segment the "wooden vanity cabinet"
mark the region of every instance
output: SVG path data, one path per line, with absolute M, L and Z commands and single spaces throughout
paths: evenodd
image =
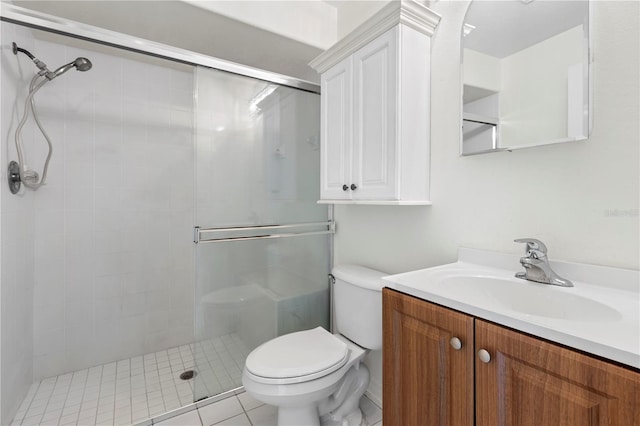
M 383 290 L 383 424 L 408 426 L 461 425 L 496 426 L 640 426 L 640 373 L 576 351 L 388 289 Z M 449 341 L 452 335 L 463 336 L 461 350 L 455 350 Z M 477 354 L 483 348 L 490 356 L 489 362 L 483 362 Z
M 483 320 L 475 320 L 475 338 L 477 351 L 484 347 L 491 355 L 490 363 L 484 363 L 476 356 L 475 386 L 476 398 L 476 425 L 569 426 L 587 425 L 592 426 L 640 426 L 640 373 L 619 366 L 588 355 L 499 326 Z
M 473 341 L 473 318 L 401 293 L 385 288 L 383 292 L 383 425 L 395 426 L 440 425 L 465 426 L 474 424 L 473 365 L 474 360 Z M 461 346 L 459 350 L 452 349 L 451 342 L 453 338 L 459 339 Z

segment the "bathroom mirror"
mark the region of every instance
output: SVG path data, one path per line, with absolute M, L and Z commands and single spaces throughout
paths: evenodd
M 463 101 L 461 155 L 468 155 L 518 149 L 587 139 L 590 131 L 589 77 L 589 2 L 581 0 L 561 1 L 529 0 L 475 0 L 470 3 L 463 26 L 462 47 Z

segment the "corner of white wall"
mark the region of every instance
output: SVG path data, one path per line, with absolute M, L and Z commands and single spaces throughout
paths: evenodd
M 195 0 L 180 0 L 186 3 L 285 37 L 322 49 L 327 49 L 337 41 L 337 13 L 336 8 L 325 2 L 320 0 L 292 1 L 217 1 Z
M 359 1 L 327 1 L 337 9 L 337 40 L 341 39 L 376 13 L 392 0 L 363 0 Z

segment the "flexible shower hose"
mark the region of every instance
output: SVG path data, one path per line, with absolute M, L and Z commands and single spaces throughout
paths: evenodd
M 17 127 L 15 135 L 15 142 L 19 165 L 20 181 L 27 187 L 36 190 L 45 183 L 49 163 L 52 155 L 53 147 L 50 139 L 43 127 L 38 117 L 34 97 L 35 93 L 49 80 L 39 73 L 31 81 L 29 88 L 29 93 L 25 102 L 24 114 Z M 42 175 L 39 181 L 37 172 L 29 170 L 24 160 L 24 155 L 22 147 L 22 142 L 21 133 L 29 115 L 29 110 L 33 115 L 34 119 L 40 131 L 47 142 L 49 151 L 44 164 Z M 37 83 L 37 80 L 43 76 L 43 80 Z

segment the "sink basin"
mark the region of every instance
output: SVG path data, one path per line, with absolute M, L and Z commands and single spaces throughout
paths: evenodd
M 544 284 L 533 283 L 515 278 L 492 277 L 488 276 L 457 275 L 444 277 L 438 282 L 438 286 L 445 286 L 450 293 L 457 296 L 459 300 L 466 300 L 486 303 L 499 304 L 504 308 L 527 315 L 575 321 L 616 321 L 621 318 L 621 314 L 609 306 L 592 299 L 573 294 L 570 289 L 565 289 Z

